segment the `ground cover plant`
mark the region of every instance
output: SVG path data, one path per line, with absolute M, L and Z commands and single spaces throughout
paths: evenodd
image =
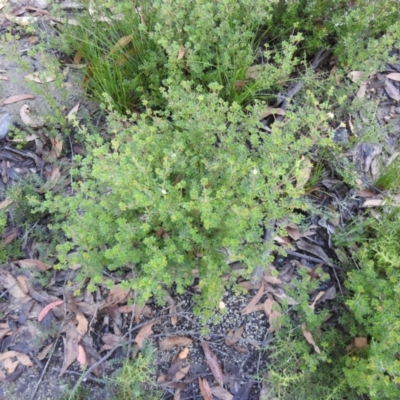
M 191 2 L 142 1 L 113 4 L 89 2 L 76 26 L 62 28 L 63 49 L 78 63 L 87 63 L 83 84 L 88 94 L 100 101 L 107 117 L 102 130 L 75 120 L 74 137 L 85 145 L 86 156 L 75 155 L 71 163 L 69 195 L 59 189 L 42 194 L 32 186 L 16 186 L 8 218 L 18 224 L 35 225 L 44 215 L 54 236 L 49 257 L 56 270 L 79 266 L 78 280 L 69 283 L 78 298 L 84 290 L 98 294 L 99 287 L 113 289 L 117 276 L 120 288 L 133 290 L 140 307 L 151 297 L 161 304 L 172 286 L 179 295 L 198 282 L 195 311 L 204 322 L 218 322 L 224 311 L 216 312 L 226 289 L 240 291 L 238 277 L 257 283 L 257 269 L 266 270 L 275 258 L 294 250 L 286 240 L 290 223 L 306 229 L 316 217 L 333 222 L 340 196 L 336 190 L 336 204 L 321 183 L 326 177 L 340 179 L 347 194 L 354 187 L 379 190 L 391 195 L 398 190 L 396 160 L 379 178 L 360 176 L 345 154 L 365 139 L 381 147 L 387 146 L 387 137 L 397 137 L 396 125 L 379 131 L 372 125 L 361 131 L 356 128 L 371 105 L 360 93 L 360 84 L 365 84 L 376 71 L 383 70 L 388 62 L 397 63 L 400 33 L 399 14 L 396 1 L 259 1 L 251 3 L 229 0 L 214 3 L 198 0 L 195 8 Z M 264 355 L 270 366 L 258 377 L 267 384 L 261 398 L 326 399 L 399 398 L 398 331 L 398 282 L 397 269 L 399 218 L 390 201 L 378 199 L 384 207 L 378 222 L 368 215 L 340 215 L 347 228 L 332 239 L 348 256 L 333 263 L 328 256 L 322 259 L 330 268 L 296 269 L 278 303 L 270 293 L 271 310 L 266 311 L 275 335 Z M 111 381 L 121 398 L 129 398 L 131 377 L 142 377 L 152 369 L 144 352 L 134 362 L 128 362 Z M 333 282 L 342 292 L 324 308 L 315 299 L 328 283 Z M 313 66 L 313 57 L 322 49 L 329 49 L 329 58 Z M 395 89 L 385 84 L 390 97 L 397 102 Z M 231 261 L 241 263 L 240 272 L 232 272 Z M 342 140 L 339 134 L 341 128 L 351 132 Z M 274 270 L 269 280 L 279 279 L 280 271 Z M 356 67 L 358 80 L 347 77 Z M 352 202 L 343 196 L 344 209 Z M 270 236 L 281 239 L 282 248 Z M 147 398 L 139 384 L 138 393 Z

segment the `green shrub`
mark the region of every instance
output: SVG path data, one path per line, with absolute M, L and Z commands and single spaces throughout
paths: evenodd
M 104 7 L 104 2 L 92 2 L 91 14 L 87 11 L 81 15 L 80 26 L 69 28 L 63 36 L 65 47 L 69 53 L 78 52 L 89 65 L 86 75 L 89 91 L 99 100 L 105 92 L 110 96 L 114 108 L 122 113 L 142 108 L 143 98 L 150 107 L 164 107 L 165 99 L 161 96 L 159 88 L 165 85 L 163 80 L 168 79 L 177 84 L 181 81 L 187 80 L 206 89 L 210 83 L 219 83 L 222 87 L 220 94 L 225 100 L 246 103 L 257 97 L 270 96 L 283 88 L 298 62 L 293 56 L 297 43 L 302 40 L 301 35 L 287 35 L 279 47 L 264 54 L 265 48 L 258 46 L 260 39 L 271 23 L 274 8 L 278 0 L 236 1 L 227 0 L 216 2 L 197 0 L 195 7 L 191 2 L 183 1 L 168 2 L 144 0 L 132 2 L 121 2 L 110 10 Z M 249 69 L 260 56 L 269 61 L 251 72 L 249 78 Z
M 351 329 L 352 336 L 368 337 L 369 347 L 357 353 L 354 357 L 348 358 L 347 367 L 345 371 L 349 383 L 361 393 L 367 393 L 371 399 L 398 399 L 400 395 L 400 319 L 400 304 L 399 300 L 400 290 L 400 274 L 399 265 L 400 243 L 400 213 L 398 209 L 394 209 L 391 213 L 385 216 L 381 222 L 376 222 L 374 226 L 375 234 L 361 249 L 357 255 L 360 268 L 349 273 L 348 287 L 352 292 L 352 297 L 346 302 L 354 317 Z
M 210 94 L 183 81 L 180 86 L 174 86 L 163 93 L 168 107 L 162 112 L 148 111 L 140 116 L 124 117 L 116 113 L 110 114 L 108 131 L 115 135 L 111 143 L 104 142 L 99 136 L 86 135 L 91 147 L 91 155 L 82 161 L 80 182 L 75 189 L 76 196 L 69 198 L 57 196 L 41 206 L 47 207 L 57 215 L 67 215 L 67 221 L 62 226 L 71 241 L 59 246 L 59 259 L 62 265 L 72 262 L 82 264 L 82 274 L 93 278 L 91 288 L 102 280 L 103 269 L 122 270 L 133 265 L 134 276 L 124 283 L 147 298 L 153 294 L 163 297 L 163 287 L 176 283 L 179 293 L 192 281 L 192 269 L 198 269 L 205 308 L 215 306 L 224 289 L 218 277 L 228 270 L 226 250 L 232 259 L 243 261 L 249 274 L 258 263 L 264 265 L 269 261 L 262 258 L 265 248 L 260 239 L 263 234 L 262 222 L 285 217 L 299 221 L 298 210 L 307 208 L 302 189 L 296 189 L 296 179 L 302 175 L 302 155 L 313 146 L 319 136 L 319 127 L 326 125 L 325 113 L 310 114 L 308 119 L 292 114 L 285 124 L 275 124 L 270 134 L 264 134 L 259 121 L 262 105 L 248 107 L 245 111 L 237 104 L 230 105 L 221 99 L 218 85 L 210 85 Z M 74 259 L 70 260 L 66 255 L 74 249 Z M 329 140 L 320 140 L 320 146 L 330 144 Z M 312 110 L 312 104 L 303 107 Z M 303 130 L 308 133 L 297 136 Z

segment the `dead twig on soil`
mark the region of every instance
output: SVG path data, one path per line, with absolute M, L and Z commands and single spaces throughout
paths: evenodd
M 318 263 L 321 263 L 330 267 L 335 270 L 344 271 L 344 269 L 333 264 L 328 264 L 324 261 L 321 259 L 311 256 L 310 256 L 300 253 L 287 249 L 283 249 L 287 252 L 285 253 L 289 254 L 289 255 L 301 258 Z

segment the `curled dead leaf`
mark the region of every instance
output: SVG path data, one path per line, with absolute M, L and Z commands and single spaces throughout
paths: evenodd
M 42 126 L 45 124 L 44 119 L 38 116 L 34 116 L 30 114 L 30 106 L 27 104 L 25 104 L 21 107 L 20 112 L 20 116 L 25 125 L 29 126 L 30 127 L 37 128 Z

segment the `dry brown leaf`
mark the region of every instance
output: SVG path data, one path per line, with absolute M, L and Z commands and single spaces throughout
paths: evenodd
M 73 118 L 74 120 L 75 118 L 80 106 L 80 105 L 79 101 L 69 112 L 66 117 L 66 118 L 68 122 L 72 122 Z
M 400 81 L 400 73 L 389 73 L 386 77 L 392 80 L 399 81 Z
M 261 74 L 264 70 L 265 69 L 264 66 L 260 65 L 255 65 L 250 67 L 249 67 L 247 71 L 246 72 L 246 79 L 251 79 L 255 80 L 259 78 Z
M 133 39 L 133 35 L 132 34 L 130 35 L 124 36 L 120 38 L 117 42 L 111 49 L 109 54 L 111 55 L 113 54 L 123 47 L 130 43 Z
M 38 18 L 37 17 L 29 16 L 17 17 L 11 14 L 4 14 L 5 17 L 10 21 L 18 25 L 25 26 L 27 26 L 37 22 Z
M 302 239 L 300 239 L 300 240 L 296 242 L 297 247 L 300 249 L 317 256 L 318 257 L 322 260 L 328 265 L 332 266 L 333 265 L 329 258 L 320 246 L 311 244 Z
M 79 50 L 78 50 L 75 55 L 73 61 L 74 64 L 77 65 L 81 62 L 83 56 L 81 51 Z
M 225 343 L 227 346 L 231 346 L 237 343 L 242 335 L 244 331 L 244 327 L 242 326 L 238 328 L 234 328 L 229 331 L 226 336 Z
M 165 338 L 161 342 L 160 340 L 159 346 L 161 351 L 169 350 L 176 346 L 181 347 L 186 346 L 192 343 L 192 339 L 191 339 L 187 337 L 177 336 L 173 336 Z
M 79 26 L 79 24 L 77 20 L 70 18 L 62 18 L 51 16 L 50 15 L 50 19 L 56 22 L 57 22 L 74 26 Z
M 3 328 L 5 329 L 0 329 L 0 341 L 6 336 L 8 336 L 12 331 L 12 330 L 8 328 Z
M 23 365 L 28 367 L 32 367 L 33 366 L 32 362 L 29 357 L 26 354 L 20 353 L 16 355 L 17 360 Z
M 52 145 L 52 150 L 54 153 L 56 159 L 58 159 L 60 156 L 62 151 L 63 145 L 63 141 L 61 137 L 62 136 L 57 136 L 53 137 L 50 137 L 50 141 Z
M 130 292 L 130 289 L 122 289 L 120 284 L 118 284 L 113 287 L 113 288 L 109 293 L 107 297 L 107 301 L 108 305 L 121 303 L 121 302 L 125 301 L 128 297 Z
M 176 326 L 177 322 L 178 322 L 177 313 L 177 309 L 176 305 L 172 305 L 169 310 L 169 314 L 171 315 L 171 322 L 172 326 Z
M 6 208 L 7 207 L 15 201 L 10 199 L 6 199 L 0 202 L 0 209 Z
M 281 316 L 280 312 L 272 308 L 280 308 L 279 304 L 276 302 L 271 298 L 267 298 L 263 305 L 264 307 L 264 311 L 267 316 L 269 320 L 270 328 L 270 333 L 272 333 L 281 328 L 281 325 L 274 320 L 276 320 Z
M 29 126 L 30 127 L 37 128 L 42 126 L 46 123 L 44 121 L 41 117 L 37 116 L 34 116 L 30 115 L 30 108 L 28 104 L 25 104 L 21 107 L 20 112 L 20 116 L 25 125 Z
M 305 323 L 303 323 L 302 326 L 302 331 L 304 336 L 308 343 L 312 345 L 313 346 L 315 351 L 319 354 L 321 352 L 319 348 L 316 344 L 312 336 L 311 332 L 308 331 Z
M 318 294 L 310 306 L 311 307 L 314 309 L 315 306 L 318 302 L 325 294 L 326 292 L 324 291 L 319 292 Z
M 83 314 L 78 312 L 76 315 L 76 318 L 78 322 L 77 329 L 78 333 L 82 336 L 84 336 L 86 333 L 88 329 L 88 322 L 86 318 L 85 318 Z
M 0 80 L 5 81 L 9 81 L 9 78 L 8 77 L 4 75 L 0 75 Z
M 222 400 L 233 400 L 233 398 L 234 396 L 226 390 L 221 387 L 217 386 L 210 388 L 213 395 L 219 399 Z
M 286 226 L 286 230 L 288 234 L 292 239 L 296 241 L 300 239 L 302 236 L 300 232 L 299 228 L 296 223 L 291 223 Z
M 223 386 L 223 374 L 222 369 L 218 360 L 214 353 L 211 350 L 209 346 L 206 342 L 202 341 L 201 340 L 201 345 L 204 351 L 206 358 L 207 364 L 208 364 L 213 375 L 216 380 L 221 387 Z
M 77 359 L 78 353 L 78 347 L 79 335 L 74 324 L 69 322 L 67 329 L 65 338 L 63 338 L 64 344 L 64 355 L 63 364 L 60 372 L 60 376 L 64 374 L 68 367 Z
M 360 71 L 353 71 L 349 73 L 349 77 L 352 81 L 356 83 L 356 82 L 360 81 L 363 77 L 364 76 L 364 72 Z
M 248 314 L 254 311 L 255 307 L 263 295 L 264 293 L 264 282 L 261 282 L 260 288 L 259 289 L 257 293 L 249 303 L 242 309 L 241 314 L 244 315 Z
M 331 300 L 335 298 L 336 296 L 336 290 L 335 286 L 332 286 L 328 288 L 321 299 L 320 302 L 323 302 L 327 300 Z
M 363 203 L 361 207 L 363 208 L 366 207 L 372 207 L 383 206 L 385 203 L 386 205 L 386 200 L 378 198 L 379 199 L 374 198 L 376 199 L 368 199 Z
M 203 400 L 213 400 L 213 396 L 209 385 L 206 379 L 204 379 L 202 380 L 199 376 L 199 385 L 200 391 L 203 397 Z
M 99 351 L 99 353 L 103 352 L 105 350 L 109 350 L 113 348 L 114 348 L 120 344 L 123 339 L 123 342 L 127 341 L 126 340 L 122 338 L 122 336 L 109 333 L 103 334 L 101 339 L 104 344 Z
M 85 367 L 87 364 L 87 360 L 86 353 L 82 345 L 78 344 L 78 351 L 77 360 L 79 363 L 81 367 Z
M 8 289 L 8 290 L 12 297 L 17 298 L 23 298 L 27 297 L 23 289 L 17 279 L 12 276 L 9 272 L 5 271 L 0 274 L 0 284 L 2 284 L 4 288 Z
M 260 281 L 254 284 L 253 284 L 249 281 L 243 281 L 238 284 L 240 285 L 246 289 L 249 290 L 258 290 L 260 288 L 261 284 L 261 282 Z
M 186 52 L 186 48 L 182 45 L 181 44 L 178 55 L 178 60 L 184 59 L 182 58 L 185 56 Z
M 52 308 L 53 308 L 64 303 L 63 299 L 58 301 L 55 301 L 49 304 L 45 307 L 43 308 L 38 317 L 38 322 L 41 322 Z
M 4 105 L 9 104 L 11 104 L 24 100 L 34 99 L 35 97 L 34 95 L 28 94 L 19 94 L 21 95 L 17 95 L 9 97 L 3 102 Z
M 148 338 L 149 336 L 153 334 L 152 327 L 155 323 L 159 322 L 159 320 L 157 320 L 143 326 L 138 333 L 134 341 L 137 343 L 139 348 L 141 349 L 143 346 L 144 340 Z
M 271 106 L 268 106 L 266 110 L 261 114 L 261 119 L 263 119 L 269 116 L 270 115 L 278 115 L 283 116 L 285 115 L 285 111 L 284 110 L 280 108 L 276 108 Z
M 29 74 L 25 76 L 25 79 L 28 80 L 33 81 L 40 84 L 47 83 L 54 81 L 56 78 L 57 77 L 53 74 L 41 71 L 42 72 L 37 71 L 39 72 L 34 72 L 33 74 Z
M 354 340 L 354 347 L 357 348 L 362 349 L 368 347 L 368 343 L 367 338 L 361 337 L 356 337 Z
M 5 360 L 4 359 L 3 364 L 4 368 L 7 370 L 8 374 L 9 374 L 13 373 L 19 364 L 19 361 L 12 361 L 10 358 Z
M 39 42 L 39 37 L 37 36 L 32 36 L 28 38 L 28 42 L 31 44 L 35 44 Z
M 20 275 L 16 278 L 18 282 L 20 287 L 23 291 L 25 295 L 28 295 L 29 293 L 30 282 L 27 277 L 23 275 Z
M 361 189 L 356 192 L 357 196 L 365 198 L 371 197 L 375 196 L 375 193 L 373 191 L 365 189 Z
M 386 80 L 384 84 L 385 89 L 388 96 L 395 100 L 397 102 L 399 102 L 400 100 L 400 94 L 399 90 L 391 81 L 387 80 Z
M 190 369 L 190 364 L 188 364 L 188 365 L 180 369 L 175 375 L 173 379 L 174 381 L 178 381 L 183 379 L 186 376 Z
M 0 353 L 0 362 L 5 361 L 7 359 L 12 358 L 17 356 L 18 352 L 14 351 L 6 351 L 8 352 Z
M 189 350 L 190 349 L 186 348 L 184 349 L 179 353 L 178 357 L 183 360 L 184 359 L 186 359 L 189 352 Z
M 54 344 L 54 342 L 49 344 L 42 349 L 37 356 L 37 358 L 41 361 L 45 359 L 51 350 Z
M 283 283 L 282 280 L 277 277 L 270 275 L 265 275 L 264 274 L 263 279 L 266 283 L 274 284 L 272 285 L 278 285 Z
M 358 92 L 357 90 L 356 96 L 357 98 L 362 99 L 365 97 L 367 86 L 367 82 L 362 82 L 360 86 Z
M 18 260 L 17 263 L 23 268 L 34 268 L 41 271 L 46 271 L 52 268 L 51 266 L 40 261 L 35 259 L 24 259 L 22 260 Z
M 311 160 L 307 157 L 303 157 L 302 161 L 301 159 L 300 169 L 296 178 L 297 183 L 296 184 L 296 189 L 300 189 L 303 188 L 308 181 L 309 180 L 312 169 L 312 164 Z
M 276 236 L 272 239 L 280 244 L 285 248 L 289 248 L 288 247 L 291 243 L 290 239 L 287 237 Z

